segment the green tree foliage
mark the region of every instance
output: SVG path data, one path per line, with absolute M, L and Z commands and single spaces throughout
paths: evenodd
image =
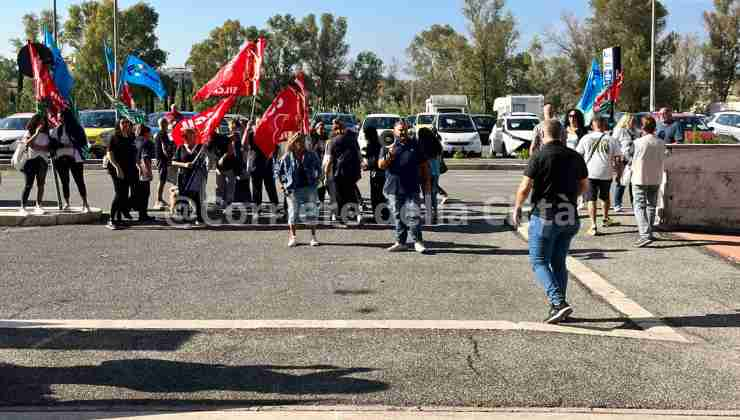
M 698 83 L 701 73 L 702 45 L 696 36 L 689 34 L 681 36 L 675 40 L 674 52 L 667 61 L 665 68 L 666 73 L 668 77 L 667 83 L 670 83 L 673 93 L 674 91 L 672 105 L 674 109 L 683 110 L 689 110 L 701 97 L 701 91 Z
M 74 94 L 80 108 L 96 107 L 106 107 L 111 106 L 104 93 L 111 91 L 103 50 L 103 42 L 112 43 L 113 11 L 113 0 L 96 1 L 86 0 L 81 3 L 70 6 L 68 19 L 65 23 L 62 41 L 72 49 L 73 73 L 76 83 Z M 134 54 L 155 68 L 159 67 L 165 63 L 167 54 L 159 48 L 156 33 L 159 17 L 158 13 L 150 6 L 142 1 L 128 8 L 119 11 L 119 47 L 117 56 L 119 67 L 129 54 Z M 152 93 L 141 87 L 132 87 L 137 103 L 142 104 L 150 102 Z
M 376 104 L 381 83 L 383 79 L 384 66 L 383 62 L 375 53 L 368 51 L 364 51 L 359 53 L 355 60 L 351 64 L 349 70 L 349 85 L 345 91 L 347 97 L 340 101 L 347 106 L 354 106 L 362 104 Z
M 325 13 L 320 17 L 320 27 L 318 26 L 314 15 L 308 15 L 304 22 L 305 27 L 310 35 L 310 41 L 313 48 L 307 51 L 305 58 L 308 65 L 308 69 L 315 85 L 315 95 L 317 99 L 317 105 L 322 109 L 326 109 L 338 103 L 337 88 L 340 74 L 346 69 L 348 62 L 347 58 L 349 51 L 349 46 L 346 42 L 346 36 L 348 27 L 346 18 L 342 17 L 335 18 L 332 14 Z
M 714 11 L 705 11 L 703 16 L 708 35 L 708 40 L 703 52 L 703 67 L 706 78 L 711 88 L 712 99 L 723 102 L 727 100 L 731 88 L 738 77 L 738 68 L 740 53 L 740 46 L 737 41 L 740 34 L 740 2 L 733 0 L 714 0 Z
M 426 93 L 463 93 L 464 61 L 470 50 L 468 42 L 464 35 L 458 33 L 449 25 L 433 25 L 428 29 L 423 31 L 415 36 L 407 50 L 410 61 L 410 72 L 420 83 L 420 91 Z

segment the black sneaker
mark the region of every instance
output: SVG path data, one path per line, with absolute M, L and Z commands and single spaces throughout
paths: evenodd
M 555 324 L 559 323 L 564 320 L 573 313 L 573 309 L 565 302 L 564 302 L 558 306 L 551 306 L 551 308 L 547 318 L 544 321 L 545 323 L 550 324 Z

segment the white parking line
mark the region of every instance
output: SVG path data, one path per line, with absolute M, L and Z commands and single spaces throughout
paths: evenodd
M 501 331 L 525 331 L 610 337 L 671 341 L 677 341 L 675 337 L 636 330 L 619 329 L 605 330 L 559 325 L 551 325 L 533 322 L 525 322 L 470 320 L 0 320 L 0 329 L 21 329 L 25 330 L 44 329 L 59 330 L 63 329 L 78 330 L 273 330 L 296 329 L 321 330 L 474 330 Z M 680 341 L 684 341 L 682 336 Z
M 670 341 L 690 343 L 691 341 L 667 325 L 663 321 L 631 299 L 601 276 L 573 257 L 568 257 L 566 263 L 568 270 L 590 293 L 601 298 L 613 308 L 627 317 L 646 332 L 657 339 L 661 338 Z M 519 234 L 528 240 L 528 224 L 522 224 L 518 230 Z

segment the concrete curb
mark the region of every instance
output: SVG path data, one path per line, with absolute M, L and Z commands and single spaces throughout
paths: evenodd
M 67 225 L 96 224 L 101 220 L 103 214 L 101 209 L 94 208 L 88 213 L 82 213 L 81 209 L 74 211 L 63 211 L 45 208 L 46 214 L 40 215 L 30 214 L 26 216 L 21 216 L 17 214 L 17 208 L 0 208 L 0 226 L 5 227 L 21 227 L 44 226 Z

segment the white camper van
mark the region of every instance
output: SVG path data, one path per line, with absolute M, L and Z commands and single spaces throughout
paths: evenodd
M 498 114 L 499 118 L 506 114 L 515 113 L 531 113 L 535 114 L 541 118 L 543 118 L 544 95 L 508 95 L 508 96 L 497 98 L 494 102 L 494 111 Z
M 431 95 L 426 101 L 426 113 L 430 114 L 449 113 L 468 113 L 469 103 L 467 95 Z

